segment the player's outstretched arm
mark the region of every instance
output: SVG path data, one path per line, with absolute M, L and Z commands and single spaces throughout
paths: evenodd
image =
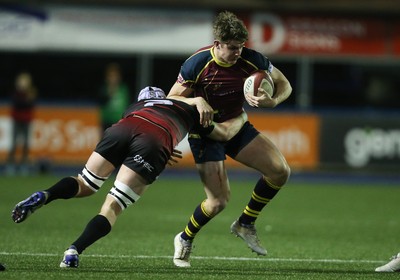
M 179 100 L 188 104 L 188 105 L 195 106 L 198 111 L 200 115 L 200 123 L 203 127 L 207 127 L 211 125 L 214 113 L 213 108 L 208 104 L 204 98 L 200 97 L 189 97 L 193 94 L 193 89 L 185 87 L 176 82 L 172 87 L 167 97 L 171 99 Z
M 213 140 L 222 141 L 224 142 L 229 140 L 237 134 L 244 124 L 248 119 L 247 115 L 245 111 L 243 111 L 242 114 L 235 118 L 226 121 L 222 123 L 217 123 L 213 122 L 214 128 L 212 132 L 207 136 Z

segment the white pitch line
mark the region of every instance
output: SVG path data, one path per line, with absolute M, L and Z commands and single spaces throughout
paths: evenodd
M 237 261 L 244 261 L 277 262 L 294 262 L 329 263 L 381 263 L 385 261 L 379 260 L 363 260 L 341 259 L 311 259 L 289 258 L 259 258 L 237 257 L 208 256 L 191 256 L 192 259 L 207 260 Z M 160 256 L 138 255 L 110 255 L 92 254 L 88 254 L 83 257 L 104 258 L 118 258 L 141 259 L 172 259 L 172 256 Z M 12 252 L 0 252 L 0 255 L 17 256 L 42 256 L 49 257 L 62 256 L 62 254 L 44 253 L 34 253 Z

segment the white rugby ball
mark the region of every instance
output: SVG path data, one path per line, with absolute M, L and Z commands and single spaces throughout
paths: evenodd
M 271 96 L 273 96 L 274 92 L 274 84 L 272 79 L 268 72 L 264 70 L 260 70 L 253 72 L 245 81 L 243 87 L 244 94 L 248 94 L 252 95 L 257 96 L 258 92 L 258 88 L 262 88 Z

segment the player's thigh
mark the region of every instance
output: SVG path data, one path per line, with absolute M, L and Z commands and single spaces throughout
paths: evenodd
M 136 172 L 124 165 L 121 165 L 121 166 L 116 177 L 116 181 L 117 180 L 125 185 L 129 186 L 129 188 L 133 190 L 136 194 L 141 195 L 142 195 L 147 188 L 148 184 L 148 183 L 145 178 L 144 178 Z
M 197 169 L 200 175 L 202 183 L 203 183 L 207 198 L 212 199 L 223 199 L 227 200 L 230 195 L 230 189 L 229 182 L 226 170 L 224 161 L 210 161 L 200 164 L 196 164 Z
M 86 168 L 93 173 L 98 176 L 103 177 L 108 177 L 112 173 L 115 168 L 113 164 L 107 160 L 97 152 L 93 152 L 89 158 L 86 164 Z
M 283 169 L 288 168 L 287 163 L 283 155 L 271 140 L 261 133 L 250 142 L 236 155 L 235 159 L 241 163 L 247 166 L 255 169 L 259 171 L 265 175 L 270 173 L 279 172 Z

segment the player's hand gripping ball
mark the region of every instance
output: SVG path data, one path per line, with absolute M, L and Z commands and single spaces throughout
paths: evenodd
M 264 70 L 258 70 L 254 72 L 245 80 L 244 84 L 243 89 L 245 95 L 247 94 L 251 95 L 258 96 L 258 88 L 263 88 L 267 94 L 268 94 L 272 97 L 274 93 L 274 83 L 269 73 Z

